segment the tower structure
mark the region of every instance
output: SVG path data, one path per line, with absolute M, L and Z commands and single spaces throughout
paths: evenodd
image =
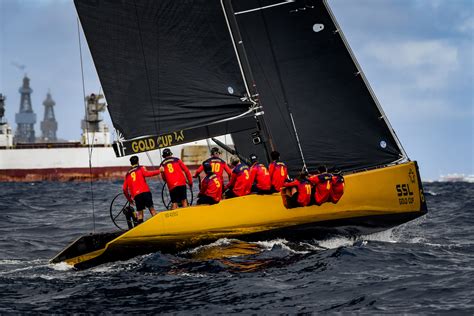
M 16 113 L 15 117 L 15 121 L 17 124 L 17 128 L 15 134 L 15 143 L 35 143 L 35 134 L 34 125 L 36 122 L 36 114 L 33 112 L 31 100 L 31 94 L 33 91 L 30 87 L 30 79 L 26 75 L 23 79 L 23 84 L 19 91 L 21 95 L 20 108 L 19 113 Z
M 43 102 L 45 108 L 43 121 L 41 123 L 41 129 L 42 133 L 41 140 L 45 142 L 56 142 L 57 138 L 56 134 L 58 126 L 56 119 L 55 121 L 54 109 L 55 103 L 51 96 L 51 95 L 48 91 L 46 98 Z

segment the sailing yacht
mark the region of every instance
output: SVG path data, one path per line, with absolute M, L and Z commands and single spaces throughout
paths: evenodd
M 322 238 L 328 234 L 356 235 L 381 231 L 419 217 L 427 212 L 421 180 L 416 162 L 409 159 L 368 83 L 326 1 L 322 0 L 238 0 L 205 0 L 185 1 L 167 0 L 101 1 L 75 0 L 76 8 L 105 93 L 114 126 L 122 138 L 114 144 L 115 153 L 119 157 L 230 133 L 236 151 L 242 158 L 255 153 L 268 163 L 270 151 L 277 150 L 287 164 L 290 175 L 295 177 L 302 169 L 314 173 L 321 164 L 341 170 L 345 178 L 345 192 L 339 202 L 291 209 L 285 208 L 280 195 L 252 195 L 221 201 L 218 205 L 192 207 L 163 212 L 136 227 L 125 232 L 94 234 L 81 237 L 56 256 L 51 262 L 65 262 L 79 268 L 85 268 L 113 260 L 119 260 L 154 251 L 173 252 L 226 237 L 247 240 L 278 237 L 289 238 Z

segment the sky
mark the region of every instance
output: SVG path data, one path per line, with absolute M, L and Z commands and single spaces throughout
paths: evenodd
M 370 84 L 407 153 L 410 158 L 419 162 L 422 178 L 426 180 L 435 180 L 441 175 L 452 173 L 474 174 L 474 51 L 474 0 L 327 0 Z M 37 115 L 36 136 L 40 135 L 40 122 L 44 114 L 43 102 L 49 90 L 55 102 L 55 115 L 59 124 L 57 137 L 67 140 L 79 140 L 81 131 L 80 122 L 84 115 L 84 111 L 77 17 L 72 1 L 60 0 L 0 0 L 0 93 L 6 95 L 6 117 L 10 125 L 15 129 L 14 116 L 19 110 L 20 95 L 18 91 L 25 73 L 31 78 L 33 108 Z M 100 92 L 100 84 L 85 39 L 81 34 L 85 89 L 87 94 Z M 105 114 L 106 122 L 111 126 L 110 118 Z

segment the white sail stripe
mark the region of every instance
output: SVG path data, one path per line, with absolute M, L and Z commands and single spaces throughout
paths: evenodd
M 235 12 L 234 15 L 238 15 L 248 13 L 257 11 L 267 9 L 273 7 L 287 4 L 295 2 L 295 0 L 286 0 L 286 1 L 274 4 L 261 7 L 256 8 L 243 11 Z

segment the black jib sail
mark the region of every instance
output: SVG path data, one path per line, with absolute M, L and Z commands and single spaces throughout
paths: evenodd
M 344 40 L 342 33 L 325 3 L 320 0 L 273 1 L 269 0 L 241 0 L 231 2 L 259 94 L 259 98 L 265 110 L 265 118 L 277 150 L 281 152 L 282 159 L 288 163 L 293 174 L 300 170 L 303 163 L 290 115 L 292 112 L 294 121 L 308 169 L 313 171 L 320 164 L 337 167 L 344 170 L 366 168 L 391 163 L 403 157 L 402 150 L 396 140 L 356 62 Z M 236 143 L 236 148 L 242 147 L 247 148 L 246 144 Z
M 165 0 L 155 1 L 135 0 L 131 1 L 75 0 L 76 8 L 103 87 L 114 126 L 126 140 L 151 135 L 157 136 L 208 125 L 223 120 L 238 116 L 248 111 L 250 103 L 244 100 L 245 88 L 220 3 L 219 1 L 183 1 Z M 227 125 L 219 129 L 219 133 L 228 132 Z

